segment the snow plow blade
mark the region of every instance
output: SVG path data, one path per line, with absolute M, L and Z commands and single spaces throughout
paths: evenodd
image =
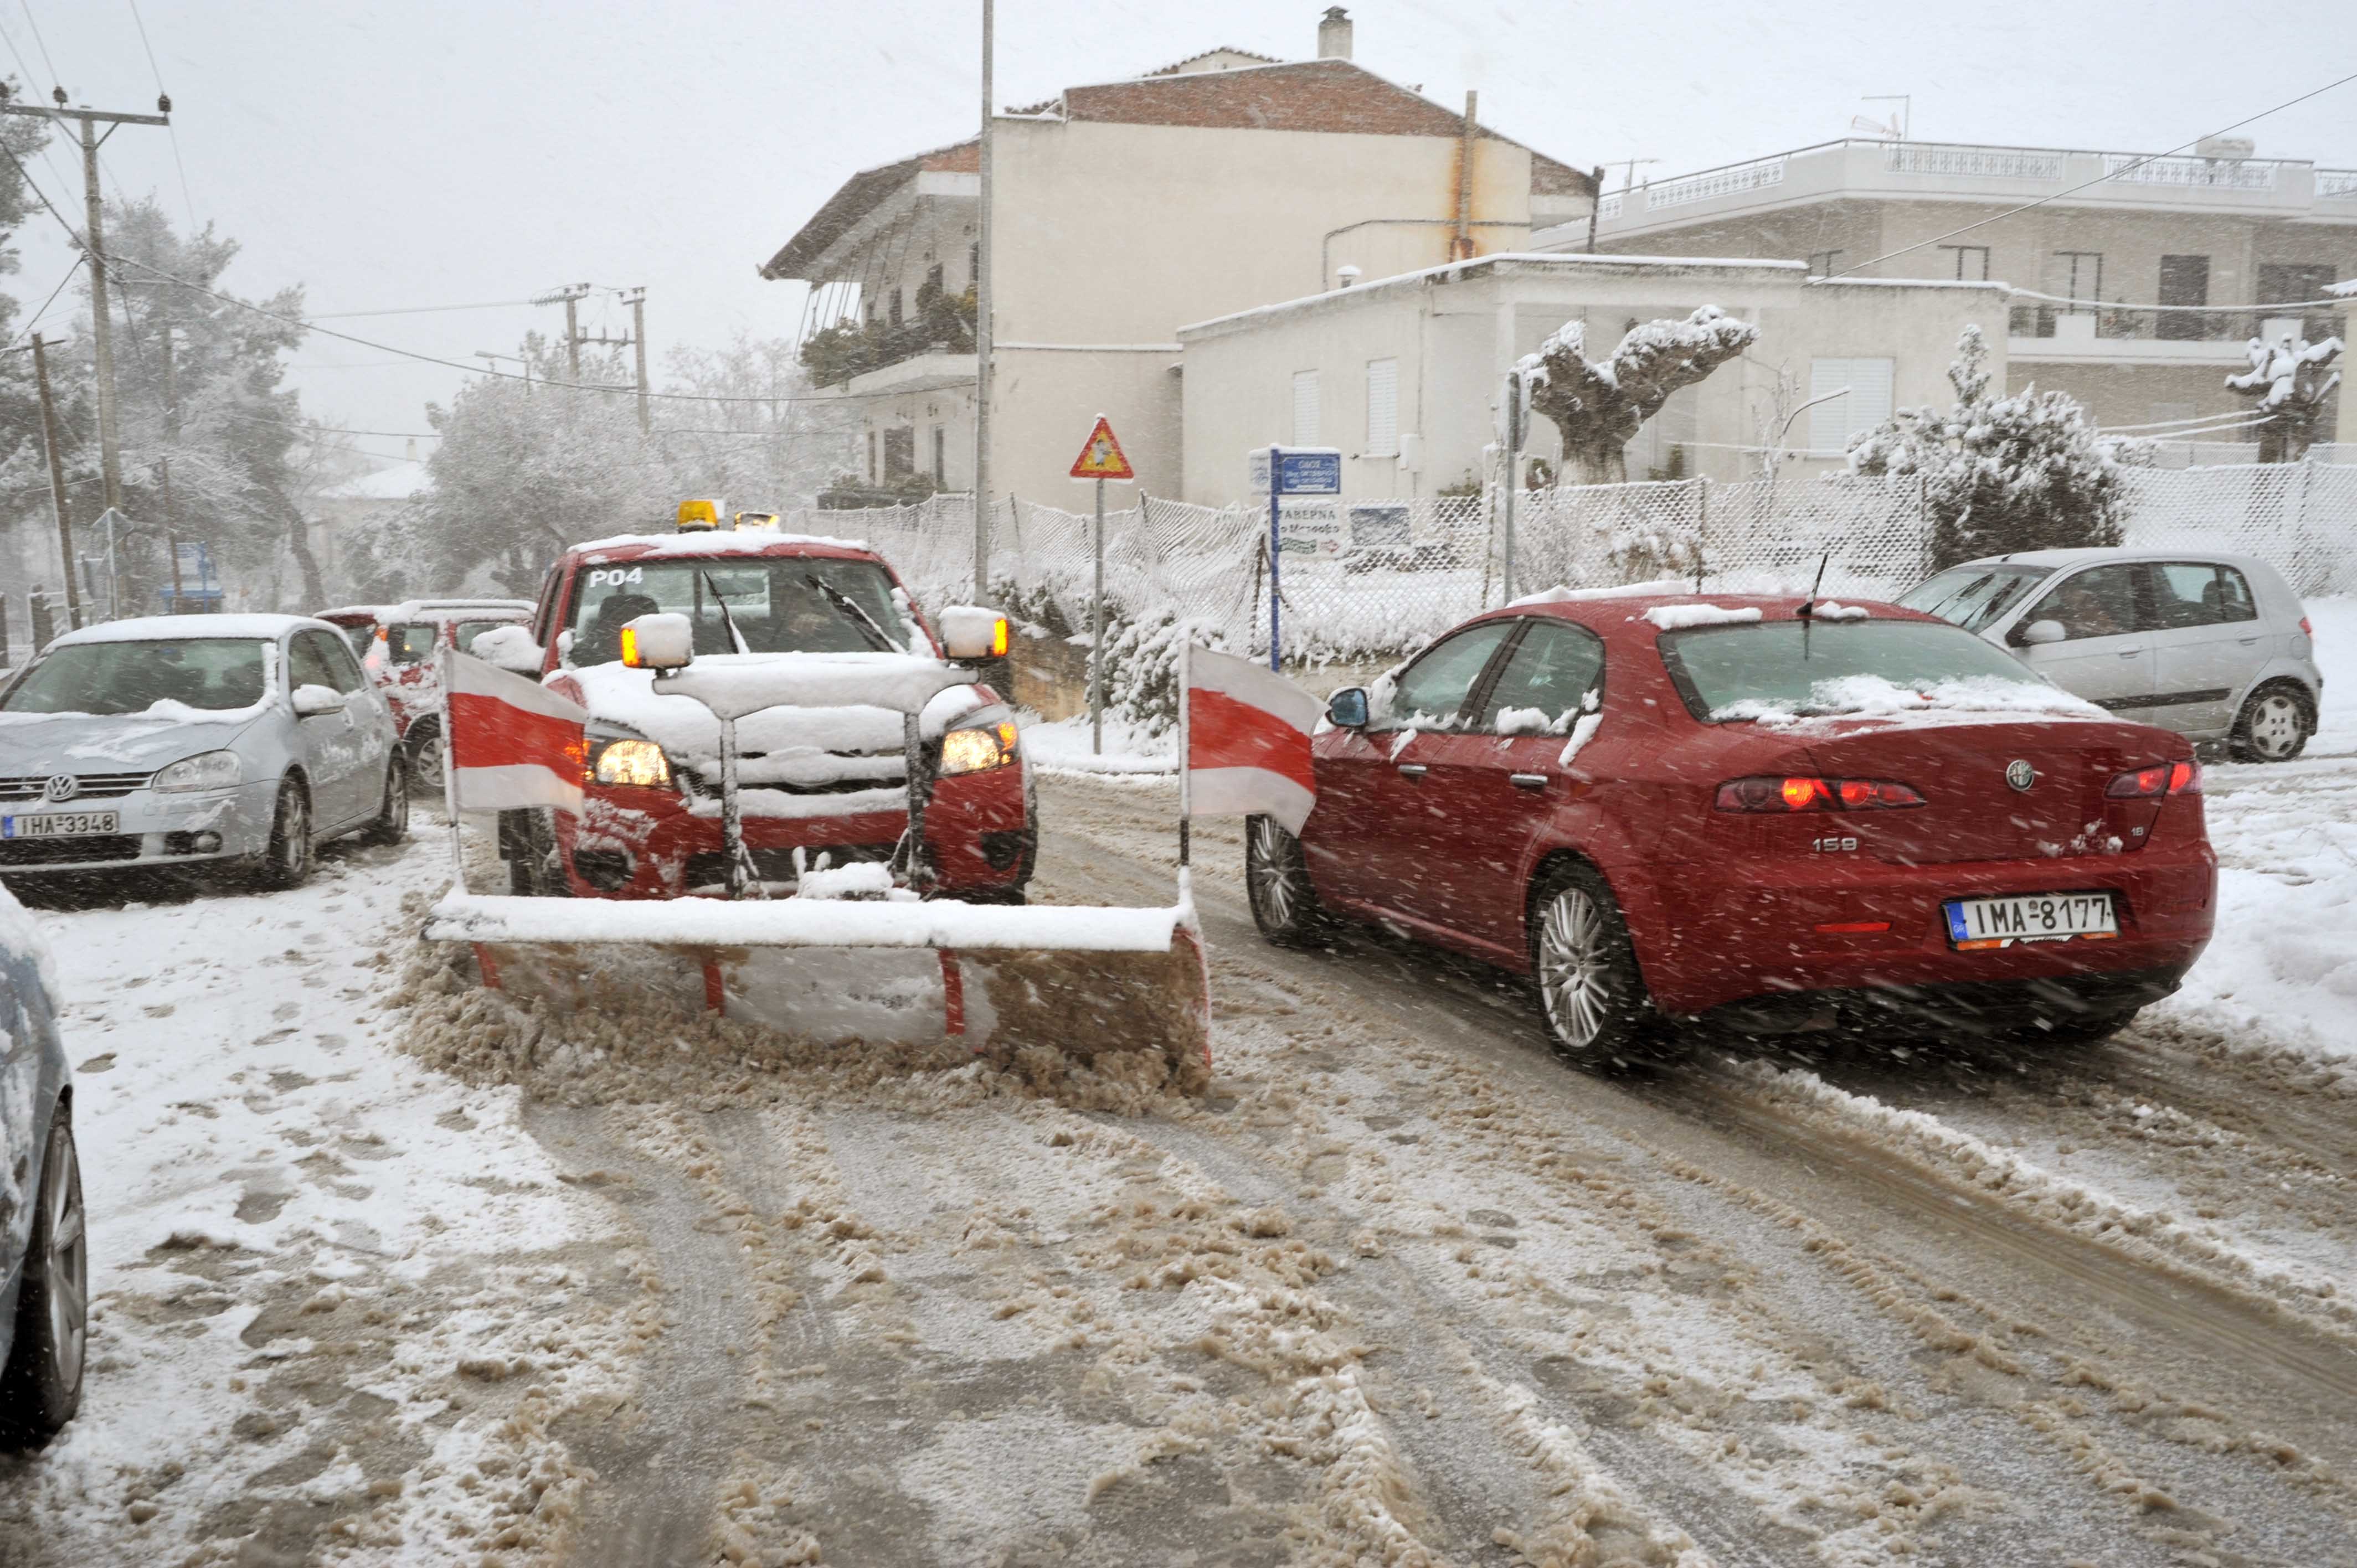
M 1191 908 L 982 907 L 948 900 L 596 901 L 450 894 L 431 909 L 424 934 L 431 941 L 470 945 L 484 985 L 551 1012 L 682 1019 L 713 1012 L 805 1041 L 929 1046 L 961 1040 L 974 1053 L 1013 1063 L 1041 1048 L 1087 1068 L 1101 1055 L 1159 1051 L 1171 1086 L 1196 1094 L 1210 1081 L 1208 965 Z

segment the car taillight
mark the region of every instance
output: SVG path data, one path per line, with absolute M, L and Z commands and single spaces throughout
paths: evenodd
M 2143 799 L 2201 793 L 2201 768 L 2196 761 L 2180 761 L 2156 765 L 2115 775 L 2106 788 L 2106 796 L 2115 799 Z
M 1718 787 L 1714 806 L 1720 811 L 1753 812 L 1796 812 L 1818 811 L 1852 811 L 1918 807 L 1927 804 L 1924 797 L 1911 786 L 1894 781 L 1803 777 L 1755 777 L 1727 781 Z

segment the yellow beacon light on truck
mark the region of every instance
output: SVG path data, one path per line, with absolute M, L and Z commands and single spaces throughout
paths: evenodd
M 676 526 L 681 532 L 718 530 L 723 504 L 712 499 L 688 499 L 680 503 L 676 516 Z

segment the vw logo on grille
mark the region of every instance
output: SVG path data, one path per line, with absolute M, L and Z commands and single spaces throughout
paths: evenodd
M 2017 758 L 2008 763 L 2005 774 L 2006 780 L 2010 787 L 2017 791 L 2026 792 L 2033 787 L 2037 778 L 2036 770 L 2027 759 Z
M 51 801 L 61 802 L 71 799 L 79 790 L 79 780 L 75 776 L 62 775 L 50 776 L 45 782 L 44 789 L 45 797 Z

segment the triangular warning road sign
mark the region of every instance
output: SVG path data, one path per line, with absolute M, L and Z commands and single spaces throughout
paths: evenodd
M 1134 480 L 1135 476 L 1105 417 L 1101 415 L 1081 454 L 1070 469 L 1071 477 L 1077 479 Z

